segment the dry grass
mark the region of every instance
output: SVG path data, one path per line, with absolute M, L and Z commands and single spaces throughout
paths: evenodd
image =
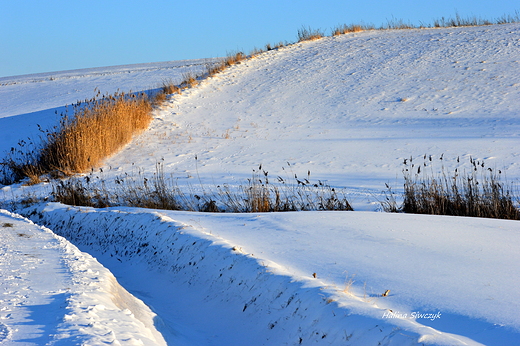
M 306 41 L 310 41 L 319 39 L 325 36 L 323 32 L 319 29 L 312 29 L 309 27 L 304 26 L 298 30 L 298 42 Z
M 369 25 L 361 24 L 352 24 L 348 25 L 344 24 L 343 25 L 339 25 L 333 28 L 332 31 L 332 36 L 336 36 L 344 34 L 360 32 L 367 30 L 371 30 L 375 28 L 374 27 Z
M 281 48 L 288 44 L 280 41 L 279 43 L 272 45 L 269 43 L 265 45 L 265 51 L 268 51 Z
M 187 72 L 182 75 L 183 80 L 180 85 L 181 90 L 182 89 L 191 88 L 197 85 L 198 83 L 198 76 L 195 74 L 191 72 Z
M 261 166 L 257 170 L 253 170 L 253 173 L 247 184 L 241 187 L 244 197 L 237 200 L 228 198 L 226 199 L 232 203 L 227 203 L 228 208 L 236 212 L 269 212 L 292 211 L 317 210 L 353 210 L 350 203 L 341 191 L 339 194 L 335 189 L 319 181 L 316 183 L 311 183 L 310 178 L 310 170 L 304 179 L 299 180 L 296 174 L 291 173 L 294 177 L 295 184 L 289 182 L 289 178 L 276 177 L 274 185 L 270 180 L 268 172 L 263 170 Z M 227 193 L 223 194 L 220 195 L 230 196 Z
M 408 213 L 443 215 L 465 216 L 491 218 L 520 220 L 519 198 L 515 196 L 515 190 L 513 186 L 503 181 L 502 172 L 485 166 L 484 161 L 477 161 L 470 158 L 469 172 L 463 171 L 458 167 L 449 175 L 443 164 L 443 155 L 438 159 L 442 165 L 440 173 L 434 173 L 432 156 L 425 156 L 423 163 L 415 164 L 412 159 L 405 160 L 403 172 L 404 176 L 404 192 L 402 205 L 398 207 L 394 199 L 388 195 L 393 195 L 390 190 L 383 207 L 387 211 L 400 211 Z M 459 158 L 456 163 L 460 163 Z
M 206 77 L 211 77 L 221 72 L 227 68 L 231 66 L 239 63 L 244 60 L 248 58 L 244 53 L 240 52 L 233 52 L 235 53 L 230 53 L 224 58 L 220 61 L 216 63 L 208 64 L 206 68 Z M 254 49 L 252 53 L 251 52 L 251 57 L 260 54 L 262 51 L 258 49 Z
M 355 274 L 350 277 L 349 278 L 348 273 L 346 273 L 345 282 L 345 286 L 343 290 L 342 291 L 343 293 L 352 295 L 353 294 L 351 290 L 351 288 L 355 280 L 354 281 Z
M 28 177 L 34 182 L 39 182 L 42 174 L 48 174 L 53 178 L 60 177 L 78 172 L 84 172 L 101 164 L 102 160 L 108 156 L 113 154 L 130 141 L 133 135 L 147 128 L 151 120 L 152 102 L 145 93 L 133 94 L 116 93 L 112 95 L 97 97 L 73 105 L 73 115 L 62 115 L 59 125 L 50 130 L 41 130 L 43 134 L 40 144 L 35 148 L 31 148 L 29 144 L 22 143 L 17 150 L 13 149 L 11 155 L 3 162 L 11 171 L 11 175 L 16 180 Z
M 514 19 L 514 16 L 504 16 L 494 21 L 485 19 L 478 17 L 468 17 L 464 18 L 459 15 L 459 13 L 455 13 L 455 17 L 445 18 L 443 17 L 440 19 L 435 20 L 433 26 L 436 27 L 453 27 L 476 26 L 491 25 L 497 23 L 503 24 L 518 21 L 519 17 L 517 12 L 516 19 Z
M 183 73 L 181 82 L 177 84 L 172 80 L 163 80 L 160 90 L 154 97 L 155 100 L 159 100 L 153 105 L 163 102 L 166 98 L 166 95 L 177 94 L 181 94 L 183 90 L 195 87 L 203 80 L 206 78 L 211 77 L 223 71 L 227 68 L 240 62 L 248 58 L 243 52 L 234 52 L 228 54 L 225 58 L 215 63 L 207 63 L 205 71 L 199 74 L 190 71 Z M 262 50 L 254 49 L 249 57 L 253 57 L 263 52 Z
M 405 21 L 401 19 L 397 19 L 393 18 L 393 19 L 386 21 L 388 22 L 380 27 L 381 30 L 396 29 L 400 29 L 400 30 L 417 28 L 418 27 L 414 25 L 410 23 L 406 23 Z M 423 25 L 419 26 L 419 27 L 423 27 L 421 26 Z
M 224 59 L 224 63 L 225 67 L 228 67 L 233 65 L 239 63 L 247 58 L 247 57 L 244 53 L 240 52 L 234 52 L 236 53 L 231 53 Z
M 377 28 L 378 30 L 399 29 L 434 28 L 450 27 L 477 26 L 514 23 L 520 22 L 520 13 L 517 11 L 512 15 L 505 15 L 491 20 L 473 16 L 474 17 L 463 17 L 457 12 L 454 17 L 444 17 L 434 20 L 432 24 L 426 24 L 422 23 L 418 25 L 413 24 L 400 19 L 393 18 Z M 345 24 L 336 26 L 332 29 L 331 34 L 333 36 L 368 30 L 375 30 L 376 26 L 372 24 L 352 24 L 348 25 Z
M 289 183 L 284 179 L 278 176 L 274 184 L 269 181 L 268 172 L 259 169 L 254 171 L 247 183 L 236 188 L 232 188 L 226 185 L 218 186 L 210 191 L 201 185 L 200 192 L 194 192 L 191 187 L 189 193 L 184 193 L 177 185 L 175 179 L 166 177 L 164 173 L 162 163 L 157 163 L 156 171 L 152 177 L 147 177 L 140 171 L 137 176 L 126 175 L 116 178 L 114 187 L 108 189 L 104 181 L 96 178 L 91 175 L 81 178 L 72 178 L 65 181 L 53 181 L 53 196 L 55 200 L 66 204 L 99 207 L 124 205 L 128 206 L 159 209 L 197 211 L 208 212 L 235 212 L 239 213 L 295 211 L 306 210 L 353 210 L 343 193 L 320 182 L 312 184 L 309 180 L 309 176 L 301 181 L 295 176 L 295 183 Z
M 158 94 L 166 95 L 177 94 L 181 93 L 181 88 L 178 86 L 170 79 L 171 80 L 164 80 L 161 87 L 161 92 Z
M 73 117 L 64 116 L 61 120 L 60 125 L 56 132 L 49 132 L 44 146 L 39 155 L 39 165 L 46 171 L 58 170 L 70 174 L 77 172 L 84 172 L 99 165 L 104 158 L 118 151 L 121 147 L 129 142 L 134 134 L 147 128 L 151 120 L 150 114 L 152 109 L 151 104 L 146 94 L 117 94 L 90 100 L 84 105 L 77 103 Z

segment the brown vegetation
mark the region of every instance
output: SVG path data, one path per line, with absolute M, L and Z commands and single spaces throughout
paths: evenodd
M 405 160 L 403 172 L 404 176 L 404 190 L 402 206 L 398 207 L 392 192 L 388 191 L 383 207 L 386 211 L 425 214 L 463 216 L 520 220 L 519 198 L 515 196 L 515 188 L 503 180 L 501 171 L 485 166 L 484 161 L 477 161 L 470 158 L 469 172 L 457 167 L 450 175 L 443 165 L 440 173 L 435 174 L 433 170 L 433 157 L 425 155 L 423 163 L 415 164 L 412 159 Z M 438 160 L 443 163 L 443 155 Z M 456 163 L 460 163 L 459 158 Z
M 218 186 L 210 191 L 201 185 L 200 192 L 195 192 L 185 193 L 178 187 L 173 178 L 167 178 L 164 173 L 162 163 L 157 163 L 155 172 L 152 177 L 147 177 L 140 171 L 137 176 L 126 175 L 116 178 L 114 186 L 107 188 L 105 181 L 94 178 L 92 174 L 87 176 L 54 181 L 52 194 L 55 200 L 65 204 L 96 207 L 117 206 L 123 205 L 127 206 L 160 209 L 211 212 L 271 212 L 313 210 L 353 210 L 343 191 L 339 191 L 319 181 L 315 183 L 310 182 L 310 171 L 305 179 L 301 180 L 294 176 L 295 183 L 289 183 L 283 177 L 277 177 L 276 183 L 270 182 L 268 173 L 261 168 L 254 170 L 251 178 L 247 180 L 246 184 L 233 188 L 226 185 Z
M 319 29 L 312 29 L 309 27 L 303 27 L 298 30 L 298 42 L 306 41 L 310 41 L 319 39 L 325 36 L 323 32 Z
M 147 128 L 151 120 L 152 102 L 145 93 L 135 94 L 117 93 L 113 95 L 97 97 L 73 105 L 74 113 L 71 117 L 67 114 L 62 115 L 59 125 L 50 130 L 41 130 L 43 134 L 39 146 L 35 148 L 30 148 L 28 143 L 22 142 L 17 150 L 13 148 L 9 157 L 2 162 L 10 171 L 12 179 L 16 181 L 28 176 L 33 183 L 39 182 L 42 175 L 49 174 L 52 178 L 65 176 L 78 172 L 84 172 L 99 165 L 104 158 L 113 154 L 130 141 L 134 134 Z

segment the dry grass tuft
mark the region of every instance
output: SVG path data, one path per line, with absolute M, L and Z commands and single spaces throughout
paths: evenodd
M 417 27 L 413 25 L 414 24 L 404 22 L 402 19 L 397 19 L 393 18 L 393 19 L 386 21 L 388 22 L 380 27 L 381 30 L 396 29 L 402 30 L 407 29 L 412 29 Z
M 231 66 L 235 64 L 239 63 L 247 58 L 247 57 L 244 53 L 240 52 L 235 52 L 237 53 L 232 53 L 227 56 L 224 60 L 224 66 L 227 67 Z
M 181 93 L 181 88 L 175 84 L 172 80 L 164 80 L 161 87 L 161 92 L 158 94 L 163 94 L 168 95 Z
M 353 294 L 351 290 L 351 288 L 355 280 L 354 281 L 355 274 L 350 277 L 349 278 L 348 273 L 346 273 L 345 282 L 345 286 L 343 290 L 342 291 L 343 293 L 352 295 Z
M 344 24 L 343 25 L 339 25 L 336 27 L 332 29 L 332 36 L 336 36 L 344 34 L 360 32 L 374 29 L 374 27 L 372 26 L 367 25 L 363 24 L 352 24 L 348 25 Z
M 198 83 L 198 76 L 195 74 L 191 72 L 187 72 L 182 75 L 183 80 L 180 85 L 180 88 L 183 89 L 187 88 L 191 88 L 197 85 Z
M 459 15 L 460 14 L 456 12 L 455 17 L 447 18 L 443 17 L 440 19 L 435 20 L 433 26 L 436 27 L 453 27 L 476 26 L 491 25 L 495 23 L 499 23 L 502 24 L 510 22 L 515 21 L 518 21 L 518 12 L 516 15 L 516 20 L 514 18 L 514 16 L 504 16 L 494 22 L 494 21 L 489 20 L 478 17 L 468 17 L 464 18 Z
M 324 37 L 324 33 L 319 29 L 312 29 L 309 27 L 304 26 L 298 30 L 298 42 L 316 40 L 321 38 Z
M 3 161 L 3 165 L 9 169 L 9 174 L 3 173 L 15 181 L 28 177 L 35 183 L 39 182 L 42 175 L 48 174 L 50 178 L 58 178 L 78 172 L 84 172 L 99 165 L 103 159 L 117 151 L 131 140 L 133 135 L 147 128 L 151 120 L 152 103 L 146 94 L 131 94 L 119 93 L 99 97 L 99 92 L 97 97 L 73 105 L 74 116 L 62 115 L 59 125 L 50 130 L 42 130 L 41 144 L 35 148 L 33 143 L 19 142 L 19 149 L 13 149 L 8 157 Z
M 485 166 L 484 161 L 477 161 L 470 158 L 469 172 L 461 171 L 458 167 L 449 175 L 443 164 L 440 173 L 434 173 L 432 156 L 425 156 L 423 163 L 415 164 L 412 159 L 405 160 L 403 172 L 404 176 L 404 197 L 402 205 L 398 208 L 394 198 L 388 198 L 383 207 L 386 211 L 401 211 L 407 213 L 442 215 L 465 216 L 520 220 L 519 198 L 515 196 L 513 186 L 502 181 L 502 172 Z M 443 163 L 443 155 L 438 160 Z M 457 157 L 457 163 L 461 162 Z
M 280 42 L 274 45 L 272 45 L 269 43 L 265 45 L 265 51 L 268 51 L 278 49 L 283 47 L 288 44 L 281 41 Z
M 46 171 L 58 170 L 70 174 L 77 172 L 84 172 L 99 165 L 103 159 L 114 153 L 130 141 L 134 134 L 147 128 L 151 120 L 151 114 L 152 106 L 146 94 L 130 95 L 116 93 L 115 95 L 104 96 L 100 99 L 91 99 L 85 104 L 77 103 L 73 117 L 64 116 L 60 121 L 60 125 L 56 132 L 49 132 L 44 146 L 39 155 L 39 165 Z

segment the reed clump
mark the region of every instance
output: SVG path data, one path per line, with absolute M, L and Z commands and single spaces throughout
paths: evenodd
M 360 32 L 368 30 L 372 30 L 376 28 L 372 25 L 360 24 L 352 24 L 348 25 L 346 24 L 342 24 L 344 25 L 339 25 L 333 28 L 332 31 L 332 36 L 336 36 L 344 34 Z
M 147 128 L 151 120 L 152 101 L 146 93 L 132 94 L 118 93 L 100 96 L 99 92 L 94 98 L 76 103 L 73 107 L 73 115 L 62 114 L 58 125 L 49 130 L 39 129 L 42 133 L 39 144 L 20 142 L 18 148 L 13 148 L 7 157 L 2 163 L 4 167 L 4 175 L 15 181 L 28 177 L 34 183 L 40 182 L 42 175 L 48 174 L 52 178 L 57 178 L 88 170 L 101 164 L 102 160 L 116 152 L 130 141 L 133 135 Z
M 517 191 L 513 185 L 506 182 L 501 170 L 494 169 L 486 166 L 483 160 L 475 160 L 469 157 L 469 168 L 456 167 L 451 173 L 445 168 L 443 155 L 438 160 L 442 166 L 439 172 L 435 173 L 434 166 L 434 158 L 425 155 L 422 163 L 415 163 L 412 158 L 404 160 L 404 189 L 402 205 L 398 208 L 394 199 L 388 196 L 392 195 L 391 191 L 387 195 L 387 199 L 383 206 L 386 211 L 399 211 L 407 213 L 463 216 L 520 220 L 519 197 L 515 195 Z M 460 164 L 460 160 L 458 157 L 456 162 Z

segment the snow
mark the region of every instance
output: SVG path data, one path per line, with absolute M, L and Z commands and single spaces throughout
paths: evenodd
M 140 296 L 147 297 L 159 316 L 170 315 L 170 310 L 185 305 L 174 314 L 175 334 L 194 333 L 192 328 L 205 328 L 206 338 L 194 344 L 242 344 L 249 334 L 251 345 L 295 343 L 301 338 L 306 344 L 325 339 L 335 345 L 346 341 L 361 345 L 372 339 L 403 345 L 414 344 L 419 340 L 451 345 L 478 344 L 458 334 L 453 325 L 462 319 L 467 337 L 486 344 L 504 344 L 520 340 L 515 330 L 518 320 L 515 293 L 510 288 L 518 281 L 517 268 L 520 225 L 515 221 L 474 219 L 377 213 L 368 218 L 365 212 L 326 212 L 247 214 L 220 214 L 142 210 L 134 208 L 110 208 L 97 211 L 91 208 L 71 208 L 56 203 L 23 211 L 44 223 L 55 225 L 55 230 L 108 264 L 114 272 L 124 278 L 124 284 Z M 350 291 L 344 292 L 347 278 L 355 279 Z M 166 300 L 163 292 L 183 292 Z M 352 329 L 352 315 L 363 326 Z M 490 241 L 489 228 L 500 229 Z M 141 276 L 130 275 L 137 272 L 146 272 L 146 285 Z M 184 338 L 171 336 L 172 343 L 182 342 Z M 380 296 L 387 289 L 392 290 L 386 298 Z M 414 321 L 412 316 L 418 314 L 427 315 Z M 168 273 L 167 281 L 160 275 L 165 269 Z M 475 262 L 480 265 L 468 272 Z M 187 346 L 195 341 L 185 340 Z M 444 240 L 451 237 L 449 246 Z M 161 280 L 159 284 L 149 284 Z
M 45 228 L 37 225 L 28 220 L 4 210 L 0 210 L 1 239 L 0 286 L 2 292 L 0 318 L 0 343 L 5 344 L 43 345 L 100 344 L 112 343 L 118 344 L 117 339 L 128 345 L 165 345 L 164 339 L 153 327 L 154 313 L 141 301 L 137 299 L 120 286 L 115 277 L 90 255 L 80 251 L 68 241 Z
M 218 183 L 238 187 L 260 163 L 270 176 L 310 176 L 346 191 L 356 212 L 315 212 L 220 214 L 121 208 L 94 209 L 47 202 L 25 207 L 12 202 L 35 195 L 47 196 L 50 185 L 2 187 L 4 205 L 48 229 L 3 211 L 1 222 L 17 224 L 2 229 L 2 269 L 4 300 L 10 312 L 1 311 L 0 344 L 26 339 L 38 344 L 57 343 L 72 337 L 90 344 L 139 342 L 190 345 L 372 344 L 507 345 L 520 344 L 520 301 L 515 293 L 520 281 L 520 224 L 516 221 L 375 212 L 386 182 L 399 191 L 403 159 L 432 155 L 437 165 L 453 169 L 459 156 L 463 165 L 471 157 L 504 171 L 511 182 L 520 178 L 519 153 L 520 60 L 520 24 L 462 28 L 370 31 L 300 43 L 268 52 L 233 67 L 172 99 L 155 112 L 151 127 L 106 162 L 100 177 L 109 181 L 122 174 L 142 171 L 153 174 L 156 162 L 164 162 L 165 171 L 172 174 L 182 189 L 214 188 Z M 0 82 L 0 151 L 5 151 L 35 131 L 29 124 L 54 124 L 54 110 L 91 95 L 96 87 L 106 92 L 153 89 L 164 79 L 178 80 L 190 68 L 203 68 L 201 60 L 52 73 L 48 74 L 2 78 Z M 41 263 L 20 254 L 29 252 L 37 250 Z M 26 306 L 39 306 L 30 322 Z M 53 244 L 54 253 L 41 253 L 46 242 Z M 54 316 L 43 314 L 41 305 L 53 310 Z M 30 281 L 15 282 L 17 276 Z M 24 233 L 31 238 L 12 236 Z

